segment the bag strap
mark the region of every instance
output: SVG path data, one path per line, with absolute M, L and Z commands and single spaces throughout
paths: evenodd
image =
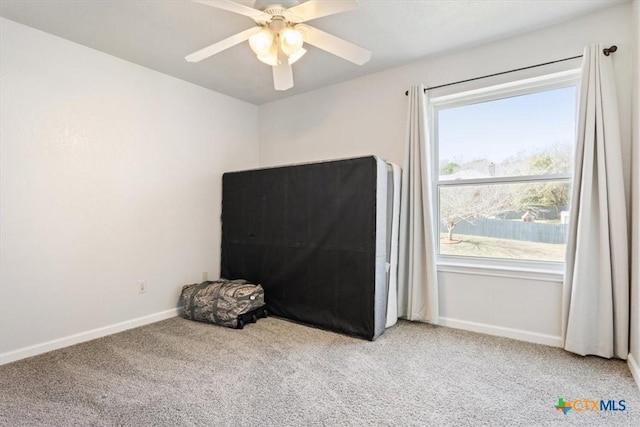
M 223 283 L 217 283 L 219 284 L 214 291 L 212 301 L 212 309 L 211 311 L 213 319 L 215 323 L 219 323 L 220 321 L 219 317 L 217 315 L 217 306 L 220 295 L 222 288 L 227 283 L 221 282 Z

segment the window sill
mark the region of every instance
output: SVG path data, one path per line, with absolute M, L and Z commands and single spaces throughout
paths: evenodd
M 504 277 L 531 280 L 554 282 L 563 283 L 564 273 L 562 267 L 556 268 L 549 267 L 543 268 L 539 268 L 515 267 L 493 264 L 485 262 L 481 263 L 470 263 L 446 260 L 437 262 L 437 271 L 461 274 L 478 275 L 496 277 Z

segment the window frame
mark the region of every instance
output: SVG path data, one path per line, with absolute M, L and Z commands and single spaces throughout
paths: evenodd
M 579 93 L 580 79 L 580 68 L 525 79 L 520 79 L 504 83 L 431 98 L 429 104 L 429 116 L 433 118 L 430 130 L 430 139 L 434 143 L 430 144 L 431 166 L 431 187 L 433 198 L 434 237 L 436 235 L 436 262 L 440 271 L 470 274 L 524 278 L 557 281 L 561 282 L 564 271 L 565 261 L 544 261 L 517 259 L 478 257 L 440 254 L 440 188 L 475 185 L 499 184 L 538 183 L 549 181 L 567 181 L 571 186 L 572 172 L 564 174 L 553 174 L 459 179 L 453 180 L 441 180 L 439 174 L 439 148 L 438 115 L 441 110 L 492 101 L 501 99 L 568 87 L 576 87 L 576 93 Z

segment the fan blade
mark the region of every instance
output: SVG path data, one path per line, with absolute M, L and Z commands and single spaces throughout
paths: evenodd
M 234 35 L 188 55 L 184 58 L 189 62 L 198 62 L 209 57 L 249 39 L 254 34 L 260 31 L 260 27 L 254 27 Z
M 358 1 L 356 0 L 328 1 L 324 0 L 310 0 L 288 9 L 285 13 L 286 18 L 295 23 L 299 23 L 318 18 L 351 10 L 358 8 Z
M 370 60 L 371 56 L 371 52 L 347 41 L 315 28 L 307 25 L 297 25 L 296 28 L 298 28 L 303 32 L 305 42 L 354 63 L 358 65 L 362 65 Z
M 272 16 L 269 14 L 261 11 L 235 2 L 231 0 L 192 0 L 192 1 L 220 9 L 226 10 L 228 11 L 247 16 L 255 20 L 266 22 L 271 20 Z
M 282 91 L 290 89 L 293 85 L 293 78 L 292 67 L 289 63 L 287 57 L 280 50 L 278 57 L 279 64 L 272 67 L 273 69 L 274 88 L 277 90 Z

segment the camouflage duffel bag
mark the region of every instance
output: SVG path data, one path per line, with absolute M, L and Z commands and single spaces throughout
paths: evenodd
M 266 311 L 264 307 L 264 291 L 262 286 L 249 283 L 243 279 L 233 280 L 220 279 L 216 281 L 206 281 L 202 283 L 183 286 L 181 296 L 183 306 L 182 317 L 192 320 L 211 323 L 240 329 L 249 321 L 255 322 L 258 317 L 266 317 Z

